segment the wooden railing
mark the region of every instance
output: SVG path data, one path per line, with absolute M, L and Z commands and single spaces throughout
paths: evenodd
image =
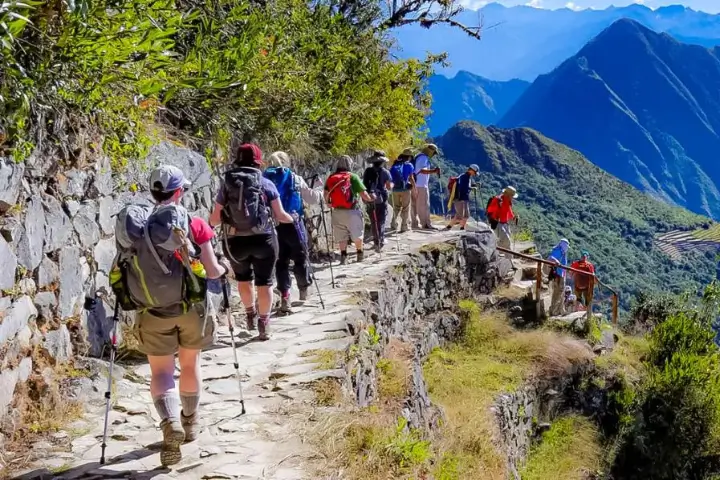
M 617 326 L 618 314 L 618 309 L 619 297 L 617 291 L 601 281 L 597 275 L 573 268 L 569 266 L 560 265 L 551 261 L 518 252 L 500 247 L 496 250 L 537 263 L 535 292 L 536 291 L 535 297 L 538 304 L 538 313 L 540 312 L 541 304 L 541 296 L 543 275 L 542 272 L 542 265 L 547 265 L 551 267 L 564 269 L 564 270 L 593 277 L 597 284 L 607 289 L 612 295 L 612 323 Z M 592 313 L 592 300 L 587 307 L 588 319 Z

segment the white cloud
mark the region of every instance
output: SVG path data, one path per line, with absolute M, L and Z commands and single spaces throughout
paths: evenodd
M 542 8 L 542 0 L 531 0 L 524 5 L 529 6 L 535 8 Z
M 571 1 L 567 3 L 566 2 L 565 8 L 566 8 L 577 11 L 582 9 L 582 8 Z
M 478 10 L 488 4 L 490 0 L 460 0 L 459 2 L 462 7 L 468 10 Z

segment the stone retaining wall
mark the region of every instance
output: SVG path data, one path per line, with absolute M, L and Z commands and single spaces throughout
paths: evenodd
M 34 156 L 21 165 L 0 157 L 0 293 L 0 427 L 18 413 L 13 411 L 13 394 L 18 383 L 26 381 L 33 373 L 51 377 L 52 369 L 35 364 L 39 354 L 50 364 L 67 361 L 77 355 L 100 356 L 110 336 L 112 309 L 111 303 L 86 302 L 86 298 L 95 298 L 95 293 L 103 287 L 109 289 L 108 274 L 115 256 L 114 215 L 128 202 L 151 203 L 146 187 L 151 170 L 159 163 L 168 163 L 180 167 L 194 184 L 182 202 L 193 214 L 206 217 L 212 205 L 211 172 L 203 156 L 171 143 L 161 143 L 154 147 L 146 159 L 129 164 L 123 175 L 113 177 L 109 160 L 101 156 L 94 164 L 70 166 L 61 164 L 56 159 Z
M 419 252 L 409 255 L 405 262 L 395 267 L 391 275 L 381 280 L 378 286 L 367 293 L 363 303 L 365 325 L 373 328 L 373 334 L 368 333 L 368 327 L 358 333 L 354 348 L 357 352 L 347 364 L 348 380 L 359 406 L 367 406 L 376 398 L 378 381 L 377 364 L 386 345 L 394 338 L 415 348 L 411 368 L 410 392 L 404 404 L 403 415 L 408 420 L 408 427 L 429 431 L 435 429 L 443 413 L 429 401 L 421 367 L 432 349 L 456 338 L 461 331 L 461 321 L 456 313 L 458 300 L 478 295 L 488 295 L 512 273 L 509 260 L 498 257 L 495 248 L 495 237 L 490 231 L 465 234 L 460 240 L 424 246 Z

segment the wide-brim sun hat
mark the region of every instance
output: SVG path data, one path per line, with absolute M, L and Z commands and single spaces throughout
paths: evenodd
M 511 198 L 518 198 L 517 190 L 512 186 L 508 186 L 503 190 L 503 194 L 509 194 L 513 197 Z

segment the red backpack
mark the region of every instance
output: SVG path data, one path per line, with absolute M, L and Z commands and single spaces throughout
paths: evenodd
M 349 209 L 354 208 L 355 203 L 352 191 L 351 178 L 351 172 L 338 172 L 331 175 L 327 180 L 326 187 L 329 193 L 329 203 L 332 208 Z
M 447 186 L 448 192 L 452 192 L 454 186 L 456 185 L 458 178 L 457 176 L 454 176 L 449 178 L 448 184 Z

